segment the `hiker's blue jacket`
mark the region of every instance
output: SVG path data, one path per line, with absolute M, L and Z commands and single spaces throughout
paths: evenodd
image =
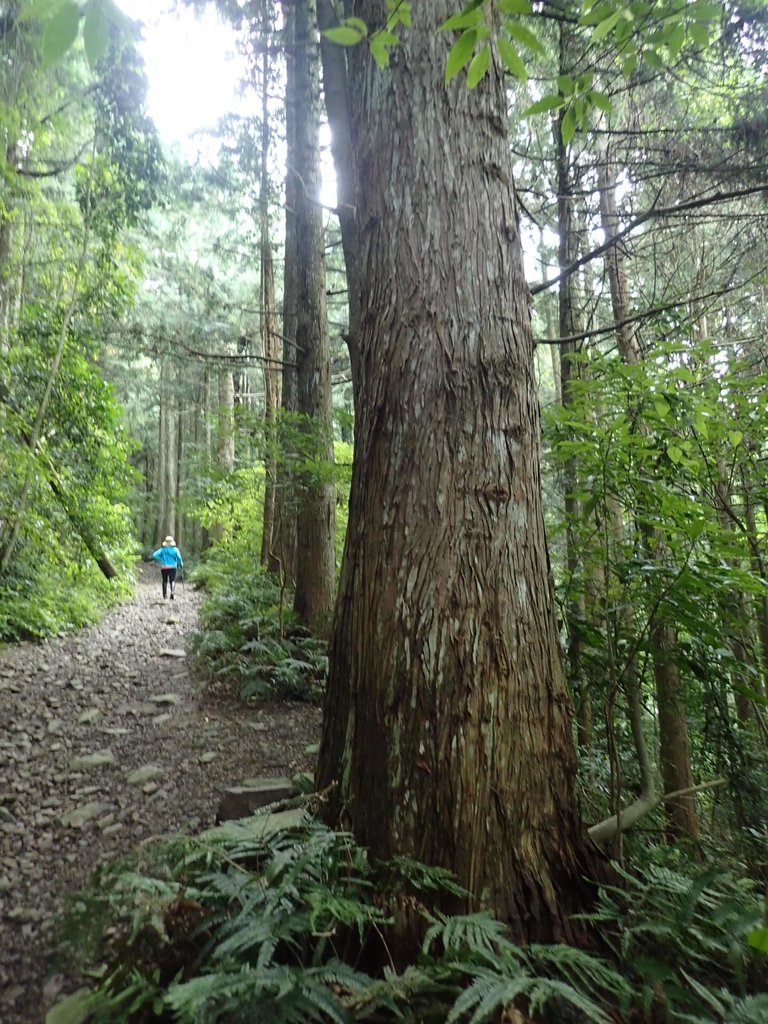
M 162 567 L 169 568 L 179 566 L 183 566 L 183 562 L 181 554 L 178 548 L 174 546 L 163 546 L 158 549 L 152 554 L 152 558 L 160 563 Z

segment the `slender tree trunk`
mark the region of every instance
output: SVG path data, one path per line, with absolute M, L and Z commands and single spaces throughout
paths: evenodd
M 310 450 L 315 453 L 318 469 L 304 474 L 298 490 L 296 584 L 293 608 L 302 621 L 314 627 L 327 626 L 333 607 L 335 592 L 335 489 L 329 469 L 333 462 L 330 351 L 327 323 L 324 242 L 322 212 L 320 205 L 319 86 L 319 60 L 314 0 L 295 5 L 295 48 L 293 54 L 296 78 L 296 165 L 294 170 L 298 185 L 295 196 L 297 267 L 297 314 L 296 337 L 298 408 Z
M 216 451 L 217 469 L 219 474 L 226 475 L 232 472 L 235 466 L 235 381 L 231 366 L 225 365 L 218 369 L 218 394 Z M 219 520 L 212 531 L 215 540 L 221 541 L 227 533 L 227 523 Z
M 292 55 L 295 49 L 295 12 L 297 0 L 284 0 L 284 13 L 287 61 L 286 76 L 286 145 L 287 171 L 285 189 L 285 234 L 283 290 L 283 362 L 281 402 L 283 433 L 293 432 L 294 426 L 292 419 L 298 408 L 298 389 L 296 359 L 297 288 L 296 205 L 298 182 L 295 172 L 296 162 L 296 114 L 298 102 L 296 65 Z M 275 521 L 268 569 L 278 575 L 284 587 L 293 588 L 296 580 L 296 501 L 295 486 L 285 457 L 278 466 L 275 506 Z M 294 442 L 290 441 L 282 445 L 284 453 Z
M 659 619 L 651 628 L 650 639 L 656 688 L 659 728 L 661 770 L 664 793 L 693 789 L 693 779 L 690 765 L 689 742 L 681 682 L 675 661 L 674 652 L 677 640 L 676 631 Z M 675 838 L 699 839 L 700 833 L 695 797 L 693 792 L 669 802 L 669 828 Z
M 183 548 L 185 544 L 187 515 L 184 510 L 183 496 L 185 483 L 186 464 L 185 455 L 186 442 L 185 435 L 186 401 L 182 366 L 177 364 L 176 373 L 175 434 L 174 441 L 174 461 L 176 470 L 174 484 L 174 507 L 176 511 L 174 537 L 178 547 Z
M 733 696 L 737 719 L 743 724 L 748 723 L 752 716 L 752 703 L 745 690 L 750 687 L 749 678 L 752 661 L 749 654 L 748 632 L 751 626 L 750 617 L 745 596 L 740 592 L 719 595 L 723 625 L 727 638 L 728 645 L 736 662 L 740 667 L 740 672 L 734 680 Z M 735 533 L 736 522 L 725 463 L 719 459 L 717 469 L 717 476 L 715 480 L 715 511 L 722 530 L 726 535 Z M 728 560 L 734 568 L 738 567 L 740 559 L 732 558 Z
M 355 216 L 355 155 L 352 142 L 348 96 L 347 67 L 347 52 L 345 48 L 331 43 L 322 34 L 320 42 L 325 102 L 331 133 L 331 146 L 336 180 L 337 212 L 341 231 L 346 273 L 349 316 L 349 328 L 346 338 L 350 359 L 354 402 L 359 384 L 359 340 L 361 307 L 358 228 Z M 341 5 L 333 0 L 317 0 L 318 21 L 321 32 L 339 23 L 342 16 L 339 9 Z
M 175 402 L 173 395 L 172 380 L 168 357 L 163 357 L 161 361 L 159 407 L 157 478 L 157 517 L 153 543 L 159 543 L 166 534 L 175 534 L 176 457 Z
M 766 568 L 764 560 L 761 554 L 757 531 L 754 501 L 751 484 L 746 474 L 742 472 L 742 483 L 744 496 L 745 514 L 745 522 L 750 549 L 751 562 L 753 573 L 760 579 L 766 579 Z M 754 600 L 754 609 L 760 646 L 763 675 L 763 695 L 768 698 L 768 598 L 758 595 Z
M 269 200 L 270 185 L 268 167 L 270 144 L 270 126 L 268 102 L 269 90 L 269 57 L 265 50 L 262 61 L 261 162 L 260 189 L 260 265 L 261 269 L 260 306 L 260 332 L 264 359 L 263 372 L 265 399 L 264 411 L 266 451 L 265 468 L 265 489 L 260 560 L 263 566 L 268 566 L 273 543 L 277 473 L 277 459 L 275 453 L 275 428 L 280 402 L 280 379 L 279 362 L 282 352 L 276 319 L 274 271 L 270 233 Z M 264 0 L 261 13 L 262 35 L 266 38 L 269 25 L 269 4 Z
M 11 283 L 14 270 L 12 263 L 12 240 L 13 210 L 10 190 L 6 188 L 0 199 L 0 353 L 7 350 L 9 331 L 11 321 L 12 293 Z M 11 167 L 15 163 L 16 153 L 15 140 L 6 144 L 5 155 L 6 166 Z
M 203 435 L 205 475 L 210 480 L 215 462 L 214 455 L 214 428 L 215 420 L 214 385 L 210 366 L 206 365 L 204 372 L 202 401 L 203 405 Z M 201 552 L 208 550 L 212 543 L 212 529 L 207 525 L 201 527 Z
M 576 494 L 578 488 L 576 458 L 572 454 L 563 461 L 563 490 L 568 596 L 566 610 L 568 676 L 576 701 L 578 743 L 581 748 L 589 748 L 593 734 L 591 700 L 582 667 L 583 629 L 585 605 L 581 576 L 582 559 L 577 551 L 575 533 L 581 519 L 579 504 Z M 559 243 L 558 248 L 558 262 L 561 271 L 576 259 L 578 247 L 573 216 L 573 181 L 568 148 L 563 141 L 562 132 L 563 113 L 555 124 L 555 138 L 558 190 L 557 206 Z M 559 332 L 562 340 L 582 332 L 576 297 L 576 275 L 568 275 L 560 281 L 558 292 Z M 564 409 L 570 408 L 573 401 L 573 384 L 577 371 L 573 361 L 577 351 L 575 341 L 560 340 L 560 398 Z M 560 48 L 560 74 L 567 74 L 571 69 L 566 63 L 567 32 L 562 29 Z
M 361 470 L 354 478 L 343 589 L 337 604 L 318 775 L 321 788 L 334 782 L 327 813 L 344 821 L 375 858 L 402 854 L 451 869 L 472 896 L 445 902 L 457 908 L 487 906 L 509 922 L 514 936 L 523 940 L 569 939 L 579 927 L 571 915 L 588 901 L 589 883 L 600 872 L 582 826 L 574 786 L 576 763 L 568 695 L 562 670 L 540 496 L 538 414 L 527 286 L 524 279 L 505 118 L 506 100 L 502 76 L 494 66 L 474 91 L 457 81 L 445 88 L 444 67 L 450 41 L 435 28 L 457 8 L 448 0 L 426 0 L 412 7 L 413 25 L 382 75 L 361 47 L 349 55 L 351 113 L 356 160 L 362 306 L 358 422 Z M 373 25 L 379 5 L 360 1 L 349 12 Z
M 676 630 L 664 620 L 664 609 L 657 609 L 656 618 L 649 632 L 649 646 L 653 666 L 658 714 L 661 769 L 664 792 L 687 791 L 693 788 L 689 742 L 683 689 L 675 655 L 677 640 Z M 614 319 L 619 326 L 616 333 L 618 345 L 623 361 L 628 364 L 636 363 L 643 357 L 634 325 L 623 323 L 630 317 L 629 293 L 623 254 L 616 245 L 606 255 Z M 619 226 L 615 197 L 615 175 L 612 171 L 609 154 L 603 153 L 598 168 L 598 180 L 602 226 L 608 238 L 616 233 Z M 666 804 L 670 833 L 696 841 L 700 834 L 695 795 L 689 792 Z M 667 558 L 666 547 L 661 537 L 649 530 L 644 530 L 644 538 L 649 557 L 661 566 Z

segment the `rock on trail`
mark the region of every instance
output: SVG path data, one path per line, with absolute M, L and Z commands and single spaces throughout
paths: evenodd
M 194 672 L 189 643 L 197 625 L 199 597 L 189 586 L 177 597 L 171 617 L 155 573 L 146 569 L 133 602 L 112 612 L 97 626 L 60 640 L 0 647 L 0 1020 L 5 1024 L 36 1024 L 59 993 L 76 990 L 79 980 L 56 973 L 53 928 L 66 896 L 84 886 L 99 863 L 126 855 L 149 836 L 194 831 L 212 825 L 221 792 L 253 776 L 288 776 L 311 767 L 306 751 L 319 732 L 319 710 L 302 705 L 251 708 L 206 693 Z

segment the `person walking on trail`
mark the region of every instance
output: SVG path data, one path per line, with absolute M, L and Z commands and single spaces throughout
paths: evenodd
M 170 599 L 174 601 L 177 568 L 183 568 L 183 562 L 182 557 L 173 537 L 169 535 L 165 539 L 160 547 L 151 555 L 152 559 L 159 562 L 161 566 L 163 600 L 167 599 L 169 588 L 170 590 Z

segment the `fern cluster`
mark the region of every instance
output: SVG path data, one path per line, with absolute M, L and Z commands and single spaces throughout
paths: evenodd
M 587 917 L 601 926 L 602 933 L 614 935 L 616 960 L 625 972 L 638 978 L 642 1005 L 648 1014 L 653 1003 L 663 1003 L 668 1022 L 712 1022 L 740 1020 L 752 1024 L 768 1021 L 768 995 L 748 996 L 758 988 L 765 989 L 768 978 L 764 909 L 754 883 L 747 879 L 737 879 L 719 867 L 702 868 L 688 874 L 654 864 L 635 874 L 615 868 L 623 885 L 601 888 L 597 911 Z
M 748 943 L 760 930 L 760 903 L 752 889 L 722 873 L 708 872 L 691 877 L 657 868 L 640 877 L 623 874 L 624 887 L 603 888 L 594 920 L 616 938 L 615 957 L 600 957 L 564 945 L 519 947 L 512 942 L 503 923 L 484 913 L 448 917 L 434 909 L 441 896 L 462 892 L 448 873 L 402 858 L 374 866 L 349 834 L 330 831 L 299 809 L 275 814 L 265 813 L 142 852 L 142 862 L 106 868 L 73 907 L 67 923 L 69 947 L 83 956 L 95 982 L 86 1006 L 93 1024 L 164 1021 L 204 1024 L 261 1020 L 282 1024 L 317 1021 L 345 1024 L 357 1021 L 470 1024 L 502 1020 L 611 1023 L 664 1019 L 673 1024 L 763 1024 L 768 1018 L 768 996 L 758 994 L 762 954 Z M 421 924 L 421 950 L 404 967 L 394 945 L 403 908 Z M 504 1016 L 514 1006 L 521 1015 Z
M 325 641 L 310 636 L 298 624 L 285 604 L 286 597 L 275 578 L 266 573 L 241 566 L 226 579 L 204 571 L 204 578 L 210 591 L 201 613 L 201 632 L 193 643 L 199 662 L 209 679 L 236 685 L 242 699 L 276 698 L 284 700 L 317 701 L 321 696 L 327 673 L 327 645 Z

